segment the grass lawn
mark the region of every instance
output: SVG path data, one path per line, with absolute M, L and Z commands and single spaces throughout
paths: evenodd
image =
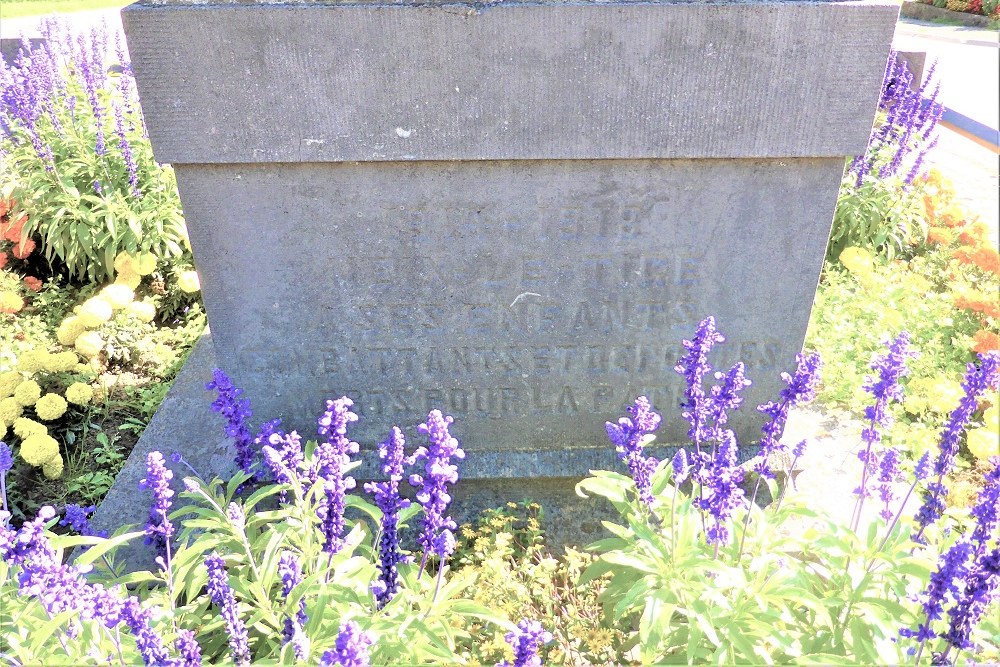
M 129 5 L 132 0 L 4 0 L 0 4 L 0 19 L 7 19 L 54 14 L 62 14 L 80 11 L 119 8 Z

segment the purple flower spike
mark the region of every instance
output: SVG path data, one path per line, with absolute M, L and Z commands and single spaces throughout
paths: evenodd
M 409 501 L 400 497 L 399 490 L 399 483 L 403 478 L 403 473 L 405 440 L 402 431 L 397 427 L 393 427 L 388 439 L 379 444 L 379 457 L 382 462 L 382 470 L 388 481 L 366 484 L 364 488 L 375 496 L 375 504 L 382 511 L 381 536 L 379 547 L 379 579 L 371 585 L 376 599 L 376 605 L 380 609 L 390 601 L 398 590 L 399 582 L 397 566 L 407 560 L 400 551 L 398 524 L 398 512 L 409 505 Z
M 326 436 L 326 440 L 318 444 L 315 451 L 317 460 L 316 478 L 324 484 L 324 497 L 317 511 L 324 540 L 323 550 L 331 555 L 342 548 L 342 535 L 344 528 L 344 512 L 347 492 L 356 486 L 354 478 L 346 475 L 347 468 L 351 462 L 351 455 L 359 452 L 359 445 L 346 437 L 348 425 L 359 418 L 350 409 L 354 402 L 345 396 L 334 401 L 327 401 L 327 410 L 318 420 L 320 436 Z
M 892 520 L 894 513 L 889 507 L 895 498 L 893 490 L 893 484 L 898 481 L 900 474 L 900 462 L 898 450 L 890 447 L 883 451 L 880 457 L 879 464 L 878 486 L 880 499 L 883 505 L 880 515 L 887 522 Z
M 733 431 L 727 430 L 725 440 L 718 445 L 714 458 L 710 458 L 707 464 L 696 472 L 695 479 L 702 485 L 704 496 L 694 500 L 694 505 L 708 514 L 706 518 L 710 519 L 706 532 L 706 539 L 709 544 L 724 545 L 729 543 L 730 535 L 728 523 L 733 511 L 743 504 L 744 493 L 741 487 L 745 472 L 737 465 L 737 443 Z
M 152 627 L 150 622 L 152 614 L 150 610 L 142 608 L 138 597 L 132 596 L 125 601 L 121 616 L 130 629 L 135 639 L 138 650 L 147 666 L 158 666 L 170 663 L 169 654 L 162 640 Z
M 304 661 L 307 657 L 303 641 L 304 637 L 303 629 L 308 619 L 304 600 L 300 599 L 295 618 L 286 616 L 284 621 L 282 646 L 292 641 L 294 650 L 297 660 Z M 279 560 L 278 569 L 282 584 L 282 597 L 286 600 L 293 590 L 302 580 L 301 566 L 293 554 L 286 552 L 281 555 Z
M 922 543 L 924 530 L 943 514 L 948 490 L 944 483 L 944 477 L 952 468 L 959 449 L 961 436 L 977 407 L 979 398 L 989 389 L 996 390 L 1000 384 L 1000 352 L 994 351 L 978 355 L 980 365 L 968 364 L 966 374 L 962 384 L 965 393 L 959 404 L 951 414 L 948 423 L 942 432 L 939 443 L 939 453 L 934 463 L 933 474 L 937 475 L 937 480 L 928 483 L 923 504 L 919 510 L 916 519 L 920 529 L 913 539 Z
M 322 656 L 320 662 L 320 667 L 333 667 L 337 665 L 344 667 L 369 667 L 370 663 L 368 649 L 375 641 L 374 633 L 361 631 L 360 625 L 353 621 L 348 621 L 342 625 L 336 640 L 335 648 L 326 651 Z
M 0 441 L 0 510 L 6 512 L 8 507 L 7 503 L 6 484 L 6 474 L 13 466 L 13 459 L 11 450 L 5 442 Z
M 4 442 L 0 441 L 0 476 L 13 468 L 13 459 L 10 447 Z
M 95 532 L 90 524 L 89 517 L 96 511 L 96 506 L 83 507 L 76 504 L 69 504 L 65 506 L 64 514 L 64 518 L 59 521 L 59 525 L 66 526 L 81 536 L 94 536 L 106 538 L 109 533 L 105 530 Z
M 644 447 L 653 438 L 652 433 L 660 426 L 661 416 L 653 410 L 648 398 L 640 395 L 628 409 L 631 418 L 621 417 L 616 425 L 607 421 L 606 428 L 609 438 L 615 446 L 619 459 L 627 464 L 641 500 L 648 505 L 652 505 L 651 476 L 658 464 L 657 458 L 644 456 Z
M 822 363 L 819 355 L 815 353 L 808 355 L 800 352 L 797 356 L 797 366 L 795 374 L 782 373 L 781 376 L 786 385 L 779 393 L 779 400 L 758 406 L 757 410 L 771 418 L 762 428 L 762 437 L 754 470 L 764 478 L 773 479 L 774 475 L 768 462 L 773 454 L 785 450 L 785 446 L 780 440 L 790 409 L 795 406 L 810 401 L 815 397 L 815 393 L 819 380 Z
M 682 447 L 675 454 L 672 460 L 672 480 L 675 485 L 683 484 L 687 479 L 689 475 L 689 467 L 686 452 Z
M 175 494 L 170 488 L 170 481 L 173 476 L 173 472 L 166 468 L 162 453 L 155 451 L 147 454 L 147 475 L 139 484 L 139 489 L 147 489 L 152 492 L 153 498 L 148 521 L 146 525 L 146 534 L 145 543 L 154 546 L 157 556 L 165 559 L 169 556 L 168 545 L 169 541 L 175 529 L 167 517 L 171 507 L 171 497 Z
M 234 662 L 241 667 L 249 666 L 250 662 L 250 653 L 248 643 L 248 634 L 245 624 L 239 616 L 237 602 L 228 581 L 228 575 L 224 560 L 214 552 L 205 559 L 208 575 L 207 590 L 214 604 L 220 609 L 220 613 L 225 621 L 231 651 Z
M 514 662 L 505 661 L 497 664 L 497 667 L 541 667 L 542 661 L 538 653 L 541 647 L 553 640 L 552 634 L 544 629 L 540 622 L 531 620 L 521 620 L 516 631 L 508 633 L 505 638 L 514 651 Z
M 179 663 L 176 667 L 202 667 L 200 646 L 196 640 L 194 632 L 182 629 L 178 631 L 178 636 L 175 645 L 180 657 Z
M 455 521 L 446 513 L 451 500 L 447 487 L 456 483 L 459 478 L 458 468 L 450 459 L 464 459 L 465 455 L 458 442 L 449 432 L 449 426 L 454 421 L 452 417 L 443 415 L 440 410 L 431 410 L 426 422 L 418 426 L 418 431 L 428 437 L 428 446 L 417 448 L 412 456 L 406 460 L 411 466 L 423 461 L 424 474 L 410 474 L 410 484 L 418 489 L 415 497 L 424 509 L 421 534 L 418 539 L 425 552 L 425 561 L 429 553 L 435 553 L 443 561 L 448 558 L 454 549 L 455 541 L 452 531 L 456 529 Z
M 709 437 L 718 442 L 724 437 L 722 431 L 728 421 L 728 413 L 739 409 L 743 400 L 741 392 L 752 384 L 750 380 L 745 377 L 745 368 L 743 362 L 738 362 L 726 374 L 716 373 L 714 377 L 718 380 L 723 380 L 722 384 L 713 386 L 710 392 L 711 402 L 709 409 L 710 417 L 713 423 Z
M 234 386 L 228 376 L 221 369 L 214 369 L 213 374 L 214 380 L 206 384 L 206 390 L 214 390 L 218 392 L 218 397 L 211 405 L 212 410 L 222 415 L 227 421 L 225 429 L 226 435 L 234 440 L 235 450 L 235 461 L 240 470 L 248 474 L 252 472 L 254 460 L 254 453 L 251 443 L 251 433 L 247 422 L 252 415 L 249 400 L 240 398 L 244 390 Z
M 875 400 L 873 405 L 866 407 L 865 414 L 868 424 L 862 431 L 862 437 L 865 447 L 858 455 L 863 465 L 860 484 L 855 491 L 857 498 L 852 519 L 852 527 L 856 530 L 860 524 L 864 502 L 872 493 L 870 480 L 877 474 L 877 458 L 873 450 L 881 440 L 881 430 L 892 424 L 892 416 L 888 411 L 891 401 L 902 401 L 903 390 L 898 381 L 909 373 L 906 362 L 917 355 L 909 346 L 909 333 L 901 332 L 896 339 L 889 344 L 887 353 L 877 357 L 870 367 L 878 373 L 877 377 L 867 376 L 864 387 L 865 391 L 871 393 Z
M 684 400 L 681 404 L 682 414 L 691 425 L 688 435 L 695 444 L 696 452 L 700 452 L 700 445 L 706 437 L 706 429 L 710 420 L 710 412 L 711 400 L 706 397 L 703 385 L 704 377 L 712 370 L 707 358 L 715 344 L 725 342 L 725 337 L 716 330 L 714 317 L 709 316 L 700 323 L 692 340 L 683 340 L 683 346 L 687 351 L 675 367 L 675 371 L 684 377 L 686 385 Z

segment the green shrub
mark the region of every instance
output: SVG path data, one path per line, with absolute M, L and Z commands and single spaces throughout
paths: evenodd
M 47 24 L 45 46 L 21 52 L 14 67 L 0 66 L 0 129 L 0 144 L 7 166 L 0 181 L 0 194 L 14 199 L 14 213 L 28 215 L 21 236 L 37 240 L 53 274 L 93 282 L 114 278 L 114 259 L 123 251 L 133 255 L 149 252 L 162 260 L 186 253 L 187 235 L 171 168 L 155 163 L 143 123 L 135 86 L 127 61 L 109 68 L 105 60 L 108 34 L 95 31 L 87 38 L 74 39 L 55 24 Z

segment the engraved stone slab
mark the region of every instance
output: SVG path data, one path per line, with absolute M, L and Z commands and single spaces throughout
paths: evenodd
M 730 341 L 720 348 L 722 363 L 744 360 L 755 383 L 746 396 L 751 407 L 776 396 L 779 371 L 789 367 L 800 348 L 824 250 L 842 159 L 783 160 L 510 161 L 209 166 L 177 165 L 177 178 L 199 263 L 218 361 L 247 392 L 261 418 L 279 415 L 308 434 L 325 398 L 346 394 L 354 398 L 363 418 L 354 431 L 364 442 L 378 442 L 392 424 L 415 424 L 434 406 L 456 416 L 474 469 L 478 452 L 606 447 L 603 423 L 643 392 L 668 413 L 674 413 L 684 384 L 673 368 L 698 320 L 713 313 Z M 760 420 L 751 412 L 739 421 L 739 434 L 746 442 L 758 436 Z M 660 439 L 680 443 L 688 427 L 681 419 L 671 419 Z M 532 465 L 511 459 L 509 475 L 537 475 Z M 562 474 L 586 474 L 586 462 L 569 458 Z M 499 474 L 491 465 L 478 474 Z

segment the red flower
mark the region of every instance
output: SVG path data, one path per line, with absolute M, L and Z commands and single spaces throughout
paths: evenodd
M 26 239 L 24 243 L 16 243 L 12 249 L 12 254 L 19 259 L 26 259 L 31 253 L 35 249 L 36 245 L 34 241 L 30 239 Z
M 34 292 L 39 292 L 42 288 L 42 281 L 36 277 L 30 276 L 25 276 L 23 281 L 28 289 Z

